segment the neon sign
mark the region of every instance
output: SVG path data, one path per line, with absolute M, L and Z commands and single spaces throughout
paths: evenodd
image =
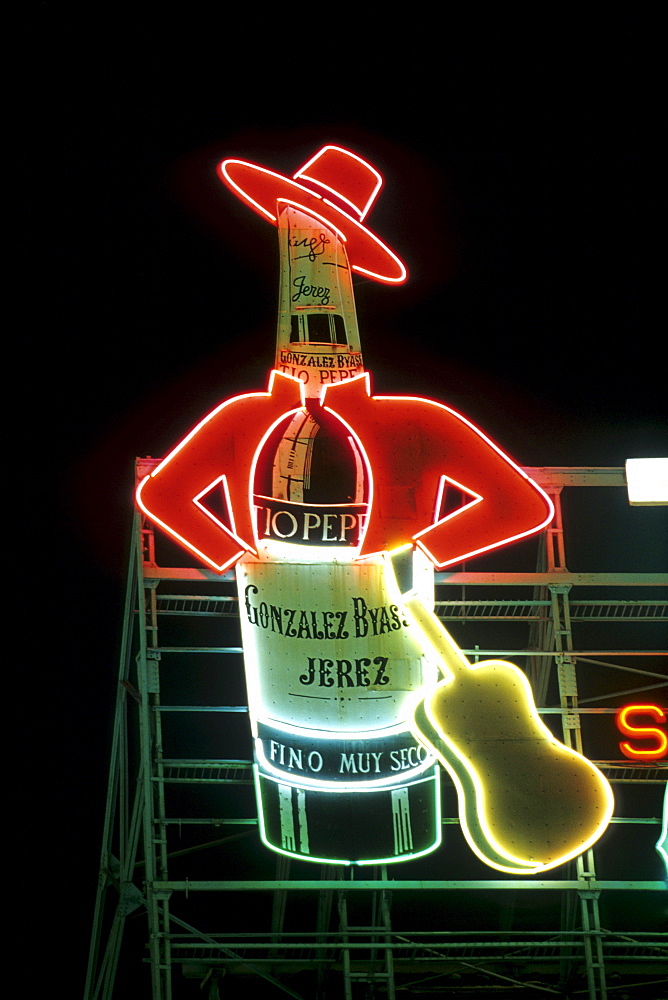
M 545 493 L 506 456 L 492 441 L 464 417 L 438 402 L 412 397 L 371 397 L 367 373 L 345 383 L 327 388 L 324 398 L 327 409 L 344 421 L 365 454 L 378 502 L 372 507 L 360 555 L 396 549 L 414 540 L 437 567 L 444 567 L 534 533 L 546 526 L 554 515 L 553 505 Z M 440 515 L 444 484 L 448 481 L 473 496 L 473 500 L 447 516 Z M 401 435 L 392 434 L 398 426 L 404 429 Z
M 666 878 L 668 878 L 668 784 L 664 791 L 663 812 L 662 827 L 660 837 L 656 844 L 656 850 L 660 857 L 665 867 L 666 873 Z
M 368 514 L 358 553 L 363 558 L 416 542 L 436 566 L 444 567 L 539 531 L 553 518 L 552 501 L 494 443 L 454 410 L 432 401 L 407 397 L 371 397 L 366 373 L 325 390 L 326 409 L 358 446 L 370 478 Z M 222 572 L 246 551 L 257 552 L 259 538 L 268 533 L 266 515 L 260 524 L 252 519 L 249 486 L 262 448 L 272 430 L 290 415 L 304 412 L 298 379 L 273 371 L 268 392 L 235 397 L 215 408 L 140 485 L 137 496 L 139 506 L 148 516 L 210 566 Z M 443 518 L 440 513 L 444 479 L 454 482 L 442 469 L 451 469 L 475 500 Z M 224 482 L 231 526 L 221 523 L 201 502 L 218 482 Z M 274 533 L 285 538 L 301 537 L 319 524 L 316 512 L 308 522 L 298 522 L 294 514 L 286 512 L 283 527 Z M 407 442 L 390 435 L 403 422 L 412 428 Z M 327 541 L 335 541 L 343 528 L 327 521 Z M 412 449 L 417 438 L 422 443 L 418 455 Z M 401 483 L 397 486 L 397 469 L 401 469 Z M 278 524 L 275 511 L 269 523 Z
M 621 741 L 619 747 L 622 753 L 631 760 L 645 761 L 658 760 L 667 755 L 668 749 L 668 737 L 665 727 L 667 719 L 665 711 L 657 705 L 651 704 L 630 704 L 619 709 L 615 717 L 617 727 L 622 734 L 632 738 L 633 742 Z M 648 717 L 661 725 L 633 724 L 642 720 L 643 716 Z
M 434 615 L 414 598 L 406 606 L 439 659 L 445 680 L 419 704 L 415 717 L 415 734 L 424 747 L 437 755 L 458 789 L 460 824 L 471 849 L 487 864 L 503 872 L 533 874 L 555 867 L 578 855 L 598 839 L 610 820 L 614 803 L 609 784 L 598 769 L 582 755 L 560 743 L 538 717 L 528 679 L 518 667 L 504 661 L 486 661 L 472 666 Z
M 409 396 L 374 396 L 363 364 L 352 283 L 352 271 L 390 284 L 406 280 L 403 262 L 364 224 L 383 183 L 379 173 L 357 155 L 331 144 L 322 148 L 290 178 L 242 160 L 228 159 L 218 167 L 222 181 L 243 201 L 278 228 L 281 265 L 276 359 L 266 392 L 247 393 L 224 401 L 199 423 L 138 486 L 137 503 L 146 516 L 208 566 L 220 572 L 235 565 L 255 763 L 255 782 L 261 838 L 273 851 L 313 861 L 364 864 L 395 862 L 433 852 L 441 844 L 440 764 L 450 773 L 459 795 L 461 825 L 472 849 L 484 862 L 505 872 L 528 874 L 556 866 L 586 849 L 602 833 L 612 810 L 612 794 L 603 776 L 584 758 L 558 743 L 538 718 L 527 679 L 517 667 L 498 661 L 471 666 L 433 615 L 433 571 L 538 532 L 553 519 L 551 499 L 493 442 L 464 416 L 437 401 Z M 399 587 L 392 560 L 400 554 L 411 578 Z M 447 502 L 451 487 L 467 498 L 456 510 Z
M 257 455 L 265 439 L 279 420 L 302 405 L 304 397 L 298 382 L 287 376 L 271 376 L 268 393 L 250 393 L 224 401 L 204 418 L 141 483 L 137 491 L 137 502 L 141 510 L 180 544 L 211 568 L 221 573 L 237 561 L 244 551 L 253 550 L 253 528 L 249 490 Z M 223 484 L 229 524 L 224 524 L 204 506 L 203 499 L 218 483 Z
M 424 660 L 422 647 L 406 617 L 398 590 L 383 558 L 357 563 L 342 550 L 333 562 L 330 551 L 318 547 L 301 546 L 301 554 L 280 558 L 280 543 L 269 543 L 267 558 L 243 557 L 237 565 L 242 635 L 252 731 L 255 746 L 257 799 L 262 835 L 269 847 L 289 854 L 344 863 L 368 864 L 400 860 L 430 852 L 440 843 L 439 778 L 434 756 L 417 744 L 409 728 L 416 692 L 435 681 L 435 671 Z M 351 837 L 349 823 L 362 823 L 363 833 Z M 295 811 L 301 818 L 294 827 Z
M 394 252 L 362 223 L 370 211 L 382 185 L 382 177 L 371 165 L 355 154 L 339 146 L 325 145 L 290 178 L 255 164 L 237 159 L 226 159 L 218 167 L 220 179 L 253 210 L 274 224 L 278 224 L 278 203 L 292 205 L 321 220 L 344 240 L 352 269 L 360 274 L 385 283 L 401 283 L 407 279 L 406 268 Z

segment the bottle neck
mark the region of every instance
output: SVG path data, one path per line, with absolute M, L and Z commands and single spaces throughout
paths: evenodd
M 363 365 L 352 283 L 351 271 L 343 241 L 334 230 L 302 209 L 288 204 L 281 209 L 279 204 L 278 221 L 280 256 L 280 274 L 276 369 L 298 378 L 304 383 L 306 398 L 319 399 L 327 386 L 338 383 L 362 372 Z
M 368 506 L 368 485 L 363 459 L 344 425 L 314 400 L 308 400 L 306 407 L 287 417 L 268 438 L 258 459 L 254 483 L 254 503 L 258 542 L 271 544 L 273 555 L 285 557 L 285 544 L 309 550 L 316 561 L 341 556 L 346 552 L 351 559 L 361 546 Z

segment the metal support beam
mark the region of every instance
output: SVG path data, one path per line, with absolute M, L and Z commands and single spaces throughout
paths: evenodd
M 437 861 L 443 878 L 419 879 L 420 862 L 374 870 L 330 865 L 312 866 L 313 878 L 295 878 L 289 860 L 279 857 L 272 878 L 250 871 L 244 879 L 206 880 L 206 856 L 216 856 L 214 875 L 236 870 L 226 860 L 241 836 L 257 837 L 257 818 L 247 786 L 251 783 L 250 740 L 240 749 L 193 752 L 172 744 L 174 733 L 196 736 L 211 727 L 218 735 L 247 725 L 236 623 L 239 605 L 231 592 L 232 577 L 190 567 L 161 568 L 155 537 L 137 519 L 127 588 L 116 711 L 98 889 L 85 994 L 86 1000 L 112 1000 L 127 915 L 141 912 L 147 921 L 153 1000 L 171 1000 L 175 970 L 203 979 L 224 974 L 253 976 L 290 997 L 341 995 L 356 1000 L 362 983 L 369 996 L 393 998 L 406 984 L 407 970 L 426 984 L 457 971 L 519 988 L 531 979 L 541 991 L 586 992 L 590 1000 L 606 1000 L 606 967 L 657 970 L 666 954 L 665 934 L 630 932 L 611 934 L 600 927 L 599 902 L 607 893 L 642 894 L 651 904 L 667 886 L 658 878 L 597 879 L 593 849 L 551 879 L 457 878 L 446 846 Z M 668 620 L 668 601 L 656 588 L 668 585 L 668 574 L 618 573 L 570 573 L 560 504 L 568 487 L 623 486 L 623 470 L 580 470 L 531 470 L 553 496 L 558 516 L 542 543 L 535 571 L 506 573 L 439 573 L 437 612 L 445 621 L 509 623 L 513 639 L 506 644 L 493 632 L 487 647 L 517 660 L 530 674 L 542 715 L 560 714 L 566 744 L 583 751 L 583 730 L 615 712 L 590 679 L 624 669 L 647 691 L 662 683 L 661 649 L 644 650 L 644 624 Z M 183 907 L 228 917 L 239 893 L 255 897 L 256 923 L 203 932 L 182 917 Z M 643 793 L 661 789 L 666 767 L 610 759 L 598 763 L 611 781 L 644 787 Z M 517 899 L 517 911 L 506 908 L 491 929 L 469 931 L 441 925 L 439 915 L 466 909 L 477 897 L 483 910 Z M 573 622 L 632 622 L 633 642 L 611 640 L 614 652 L 591 643 L 573 641 Z M 536 900 L 562 899 L 561 929 L 557 907 L 551 928 L 517 929 L 522 900 L 533 893 Z M 165 698 L 166 690 L 188 691 L 185 679 L 214 662 L 216 704 L 206 704 L 206 684 L 193 697 Z M 658 812 L 613 817 L 616 835 L 634 833 L 647 839 L 661 823 Z M 417 899 L 434 918 L 427 927 L 407 931 L 404 910 Z M 581 586 L 643 588 L 594 600 L 578 595 Z M 312 908 L 308 931 L 291 931 L 291 913 Z M 457 817 L 442 819 L 451 844 L 459 834 Z M 485 587 L 475 600 L 453 590 L 453 585 Z M 539 985 L 533 969 L 549 969 L 550 985 Z M 470 635 L 477 655 L 484 656 L 485 641 Z M 305 991 L 291 976 L 313 976 Z M 589 686 L 584 703 L 577 686 L 586 676 Z M 201 794 L 203 807 L 191 811 L 188 803 Z M 139 774 L 130 760 L 139 747 Z M 514 643 L 523 627 L 528 641 Z

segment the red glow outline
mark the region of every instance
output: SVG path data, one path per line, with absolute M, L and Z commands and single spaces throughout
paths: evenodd
M 357 229 L 364 238 L 368 238 L 380 248 L 381 252 L 392 260 L 399 270 L 398 277 L 391 276 L 351 263 L 351 269 L 357 273 L 388 284 L 401 284 L 407 279 L 407 269 L 396 254 L 362 223 L 371 205 L 371 200 L 357 219 L 342 208 L 317 192 L 299 183 L 295 178 L 301 176 L 304 167 L 300 168 L 292 178 L 288 178 L 278 172 L 238 158 L 227 158 L 218 164 L 217 170 L 225 182 L 241 199 L 275 225 L 279 225 L 277 216 L 264 207 L 241 188 L 231 177 L 227 169 L 228 164 L 238 165 L 245 168 L 249 167 L 272 178 L 276 178 L 282 185 L 287 184 L 293 185 L 312 198 L 320 199 Z M 374 193 L 374 199 L 382 185 L 382 177 L 372 166 L 352 152 L 336 146 L 326 146 L 322 149 L 338 149 L 363 163 L 376 175 L 380 178 L 380 184 Z M 310 182 L 317 183 L 357 211 L 356 206 L 338 191 L 334 191 L 321 182 L 314 181 L 309 177 Z M 309 214 L 318 215 L 315 211 L 286 198 L 276 199 L 284 201 L 302 209 Z M 307 162 L 307 167 L 321 154 L 322 148 Z M 329 226 L 339 232 L 335 224 L 328 220 L 323 220 Z
M 323 147 L 293 175 L 294 178 L 305 177 L 311 182 L 327 190 L 350 206 L 359 216 L 360 222 L 364 219 L 374 201 L 383 184 L 383 177 L 372 165 L 353 152 L 340 146 L 328 144 Z M 306 174 L 307 169 L 327 150 L 333 150 L 344 154 L 356 160 L 369 170 L 377 179 L 377 183 L 364 208 L 362 209 L 340 193 L 323 182 Z
M 468 558 L 505 545 L 539 532 L 551 522 L 554 516 L 554 506 L 549 496 L 479 428 L 460 413 L 442 403 L 424 397 L 404 396 L 371 396 L 370 377 L 369 372 L 363 372 L 340 383 L 325 385 L 322 400 L 323 407 L 334 414 L 348 427 L 360 446 L 372 482 L 371 469 L 367 454 L 367 450 L 360 438 L 336 409 L 325 405 L 328 391 L 334 391 L 362 379 L 366 380 L 367 395 L 371 400 L 408 401 L 434 406 L 461 421 L 489 446 L 525 480 L 529 482 L 546 503 L 548 512 L 541 523 L 524 531 L 504 538 L 500 541 L 471 550 L 463 554 L 441 562 L 422 539 L 423 535 L 469 510 L 484 500 L 485 496 L 443 474 L 438 485 L 436 502 L 442 498 L 443 480 L 448 480 L 459 489 L 475 498 L 472 501 L 415 533 L 412 537 L 416 544 L 437 568 L 442 568 L 460 563 Z M 362 558 L 368 558 L 381 554 L 385 548 L 363 553 Z M 365 526 L 365 535 L 371 520 L 373 494 L 371 492 L 369 506 L 369 517 Z M 390 550 L 393 551 L 402 547 L 403 543 Z
M 136 491 L 136 501 L 138 506 L 151 521 L 159 526 L 178 543 L 194 554 L 205 563 L 216 571 L 222 574 L 231 566 L 235 564 L 246 551 L 253 552 L 254 550 L 233 533 L 200 504 L 195 504 L 228 535 L 242 547 L 229 559 L 221 564 L 217 564 L 148 509 L 143 502 L 141 496 L 142 491 L 147 481 L 153 477 L 147 474 L 141 481 Z
M 226 508 L 230 519 L 232 534 L 237 537 L 234 515 L 227 480 L 227 475 L 224 473 L 203 489 L 200 493 L 193 497 L 193 503 L 197 506 L 216 524 L 223 529 L 227 527 L 213 514 L 214 513 L 200 502 L 201 497 L 209 494 L 219 482 L 221 484 L 225 499 Z
M 355 264 L 351 265 L 352 269 L 361 274 L 364 274 L 382 281 L 386 283 L 395 284 L 401 283 L 407 279 L 407 269 L 403 263 L 389 247 L 385 244 L 369 230 L 364 227 L 353 218 L 326 198 L 322 198 L 324 202 L 331 207 L 336 210 L 347 219 L 356 227 L 361 230 L 385 252 L 393 259 L 400 269 L 400 276 L 395 278 L 382 275 L 377 272 L 372 271 Z
M 400 270 L 400 276 L 396 278 L 390 278 L 355 264 L 350 265 L 352 270 L 387 283 L 401 283 L 407 278 L 407 271 L 403 263 L 388 246 L 351 216 L 332 202 L 323 197 L 324 203 L 346 218 L 351 224 L 362 231 L 395 261 Z M 337 226 L 316 211 L 292 199 L 282 197 L 277 199 L 277 205 L 279 202 L 291 205 L 318 219 L 325 225 L 334 230 L 344 243 L 347 242 L 347 238 Z
M 549 498 L 500 448 L 465 417 L 440 402 L 413 396 L 371 396 L 369 374 L 363 372 L 340 383 L 323 386 L 322 405 L 347 433 L 364 468 L 368 480 L 367 513 L 360 530 L 356 559 L 364 560 L 405 547 L 411 540 L 437 568 L 460 563 L 473 555 L 492 550 L 541 531 L 553 518 L 553 506 Z M 267 393 L 246 393 L 224 401 L 207 414 L 141 483 L 136 494 L 139 508 L 178 542 L 218 572 L 222 572 L 246 552 L 255 554 L 262 541 L 254 514 L 254 483 L 260 452 L 279 423 L 306 407 L 304 385 L 299 377 L 272 370 Z M 299 404 L 282 411 L 279 406 L 268 407 L 269 426 L 262 424 L 261 410 L 250 410 L 253 420 L 248 441 L 257 443 L 250 460 L 243 463 L 249 480 L 234 479 L 230 456 L 224 460 L 230 467 L 216 473 L 203 488 L 201 471 L 214 473 L 215 465 L 211 458 L 216 443 L 206 437 L 198 443 L 199 472 L 193 475 L 198 487 L 191 501 L 236 547 L 221 564 L 206 556 L 195 543 L 187 541 L 182 531 L 168 526 L 163 517 L 171 516 L 169 494 L 156 493 L 156 506 L 163 516 L 156 515 L 141 495 L 147 482 L 159 475 L 202 429 L 228 406 L 250 398 L 270 400 L 278 376 L 287 383 L 297 383 Z M 406 415 L 425 436 L 424 489 L 420 485 L 420 466 L 412 468 L 408 491 L 414 498 L 412 512 L 395 514 L 396 520 L 375 507 L 380 503 L 391 510 L 394 468 L 390 451 L 383 441 L 390 420 L 398 419 L 393 409 L 376 411 L 360 409 L 356 420 L 356 399 L 368 404 L 413 402 L 420 404 Z M 439 463 L 447 463 L 447 454 L 442 455 L 438 434 L 451 430 L 454 435 L 454 465 L 460 469 L 480 463 L 473 481 L 476 489 L 438 470 Z M 435 535 L 433 545 L 428 542 L 427 533 L 460 518 L 482 502 L 489 502 L 489 520 L 475 517 L 452 535 Z M 231 528 L 226 527 L 200 500 L 220 482 L 224 491 Z M 446 481 L 474 499 L 438 519 Z M 181 494 L 173 501 L 174 524 L 189 524 L 188 503 Z M 343 395 L 343 389 L 364 378 L 364 394 Z M 510 516 L 503 517 L 504 490 L 516 505 Z M 447 425 L 431 418 L 441 413 L 448 415 Z M 517 475 L 532 487 L 528 492 L 517 484 Z M 369 450 L 363 442 L 368 432 L 372 437 Z M 193 521 L 197 535 L 207 532 Z M 296 403 L 295 394 L 288 392 L 286 399 Z M 515 530 L 524 523 L 533 525 L 525 530 Z M 484 482 L 495 483 L 487 494 Z M 503 461 L 504 472 L 491 451 Z M 457 438 L 457 427 L 468 429 Z M 484 544 L 475 544 L 481 533 Z M 351 421 L 361 426 L 359 433 Z M 326 394 L 339 391 L 339 397 Z M 321 558 L 329 557 L 326 548 Z
M 224 175 L 226 182 L 237 192 L 241 199 L 251 205 L 267 217 L 272 223 L 277 224 L 278 220 L 276 216 L 271 213 L 252 198 L 233 180 L 225 168 L 227 164 L 236 164 L 246 167 L 249 161 L 244 161 L 237 158 L 228 158 L 220 163 L 218 167 L 219 171 Z M 286 179 L 284 176 L 276 172 L 260 166 L 256 164 L 252 164 L 254 169 L 277 179 L 284 183 Z M 322 196 L 295 181 L 290 181 L 311 197 L 318 198 L 322 200 Z
M 158 465 L 151 473 L 143 478 L 136 490 L 135 496 L 138 507 L 153 523 L 157 524 L 177 542 L 217 572 L 222 573 L 237 561 L 246 551 L 256 555 L 256 549 L 221 522 L 215 515 L 199 502 L 201 497 L 210 491 L 218 482 L 222 482 L 231 525 L 235 528 L 234 514 L 227 484 L 227 474 L 224 473 L 214 479 L 191 499 L 193 504 L 221 529 L 226 535 L 240 547 L 229 559 L 217 564 L 181 534 L 150 510 L 143 501 L 142 493 L 147 482 L 156 477 L 193 438 L 198 432 L 225 408 L 244 399 L 253 398 L 271 398 L 276 377 L 280 377 L 296 383 L 299 387 L 301 406 L 280 415 L 273 423 L 262 439 L 260 448 L 256 449 L 251 465 L 251 475 L 249 479 L 249 511 L 253 511 L 252 498 L 252 488 L 255 472 L 255 466 L 261 447 L 267 436 L 284 417 L 304 407 L 305 403 L 304 385 L 297 377 L 273 369 L 270 374 L 267 392 L 244 393 L 224 401 L 207 414 L 175 447 Z
M 222 402 L 205 416 L 192 429 L 159 464 L 150 474 L 149 478 L 154 478 L 183 448 L 205 425 L 226 407 L 231 404 L 247 398 L 271 396 L 273 388 L 274 376 L 279 375 L 300 382 L 289 374 L 280 373 L 275 369 L 270 374 L 268 392 L 260 392 L 244 393 L 238 396 L 232 397 Z M 305 398 L 302 390 L 302 403 Z
M 484 497 L 476 492 L 464 486 L 460 483 L 444 474 L 441 474 L 436 500 L 434 512 L 434 524 L 438 523 L 442 523 L 483 501 Z M 472 496 L 473 499 L 459 508 L 452 511 L 439 522 L 438 519 L 446 487 L 445 486 L 446 481 L 462 492 Z
M 527 481 L 533 483 L 549 503 L 549 516 L 540 524 L 536 527 L 509 537 L 502 542 L 472 550 L 462 557 L 440 564 L 440 568 L 456 562 L 460 562 L 469 557 L 515 541 L 539 531 L 552 521 L 554 514 L 554 506 L 551 500 L 524 471 L 511 460 L 490 438 L 468 419 L 461 414 L 446 405 L 433 400 L 423 398 L 419 401 L 428 403 L 448 412 L 462 421 L 475 432 L 488 444 Z M 432 529 L 451 520 L 482 501 L 485 498 L 454 480 L 450 479 L 452 483 L 465 492 L 478 497 L 471 502 L 445 516 L 428 527 L 417 533 L 414 537 L 417 543 L 435 564 L 439 565 L 436 559 L 427 546 L 419 540 L 420 536 Z M 378 399 L 395 399 L 418 400 L 418 397 L 389 397 L 379 396 Z
M 660 706 L 653 704 L 639 704 L 634 703 L 624 706 L 617 711 L 615 719 L 618 730 L 624 735 L 641 739 L 648 739 L 653 738 L 658 740 L 658 747 L 645 750 L 635 748 L 627 742 L 620 742 L 619 747 L 623 754 L 631 760 L 657 760 L 665 756 L 668 749 L 668 735 L 661 729 L 650 726 L 632 726 L 627 720 L 627 716 L 632 713 L 639 713 L 653 717 L 655 721 L 665 723 L 667 719 L 666 713 Z

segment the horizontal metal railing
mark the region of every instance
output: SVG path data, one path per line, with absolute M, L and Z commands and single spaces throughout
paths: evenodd
M 282 932 L 279 944 L 270 932 L 211 934 L 206 944 L 191 935 L 176 933 L 168 933 L 174 958 L 179 961 L 234 962 L 247 958 L 255 962 L 272 962 L 335 961 L 342 949 L 350 951 L 356 960 L 369 960 L 380 947 L 391 950 L 398 961 L 430 961 L 468 959 L 508 963 L 571 959 L 577 961 L 584 960 L 586 939 L 600 937 L 605 957 L 614 962 L 665 963 L 668 958 L 668 935 L 657 932 L 562 931 L 503 931 L 391 930 L 378 926 L 358 930 Z
M 252 784 L 252 760 L 206 759 L 163 759 L 161 763 L 163 776 L 155 779 L 170 783 L 198 784 L 205 783 Z M 593 762 L 606 776 L 612 783 L 664 784 L 668 776 L 668 762 L 642 763 L 607 760 Z M 211 711 L 204 707 L 201 711 Z
M 549 619 L 551 604 L 550 600 L 438 600 L 435 604 L 436 614 L 443 620 L 513 620 L 536 621 Z M 618 621 L 629 621 L 668 620 L 668 600 L 570 600 L 571 620 L 584 621 L 613 620 Z M 157 593 L 157 614 L 175 616 L 214 617 L 235 618 L 239 613 L 237 596 L 228 595 L 176 595 Z

